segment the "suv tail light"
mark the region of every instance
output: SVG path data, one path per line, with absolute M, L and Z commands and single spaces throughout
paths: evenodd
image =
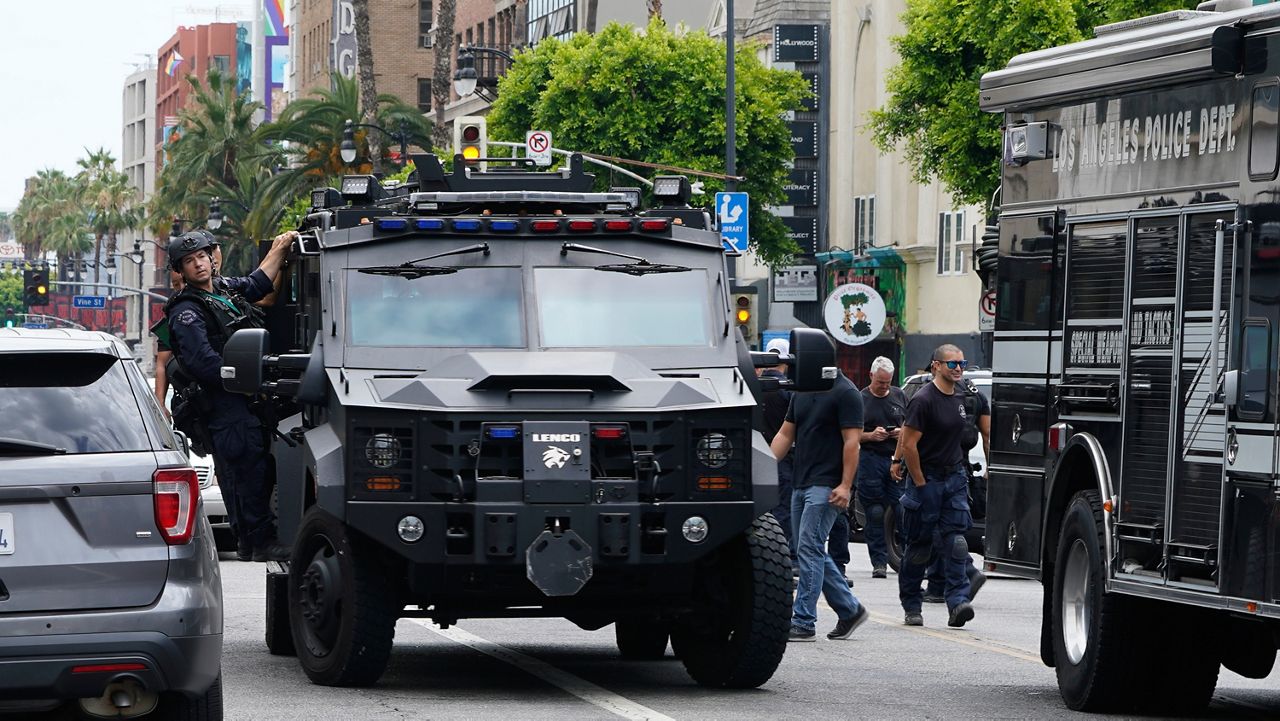
M 198 478 L 194 469 L 189 468 L 158 469 L 153 476 L 154 486 L 153 500 L 156 524 L 166 543 L 170 545 L 181 545 L 190 542 L 195 520 L 198 495 Z

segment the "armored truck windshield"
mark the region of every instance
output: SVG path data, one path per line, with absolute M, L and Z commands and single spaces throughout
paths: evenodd
M 342 268 L 346 345 L 351 348 L 494 349 L 715 349 L 717 342 L 715 319 L 727 313 L 723 301 L 715 302 L 723 259 L 718 247 L 633 239 L 585 237 L 590 247 L 568 242 L 563 238 L 524 237 L 466 247 L 461 238 L 411 234 L 352 245 L 333 261 Z

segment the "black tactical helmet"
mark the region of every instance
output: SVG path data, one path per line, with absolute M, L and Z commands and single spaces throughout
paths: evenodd
M 202 250 L 208 250 L 220 244 L 211 233 L 202 229 L 187 232 L 171 240 L 167 248 L 169 263 L 172 270 L 176 272 L 181 272 L 183 259 L 191 253 Z

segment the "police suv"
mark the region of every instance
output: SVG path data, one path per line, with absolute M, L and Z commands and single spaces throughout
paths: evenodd
M 704 212 L 688 207 L 689 181 L 675 175 L 656 180 L 657 209 L 640 210 L 640 191 L 596 192 L 577 155 L 560 172 L 527 172 L 517 167 L 480 172 L 460 159 L 448 175 L 434 155 L 416 156 L 416 182 L 387 189 L 371 176 L 347 176 L 339 189 L 317 189 L 290 274 L 267 330 L 240 330 L 226 344 L 223 375 L 227 389 L 276 397 L 281 419 L 276 447 L 281 540 L 294 540 L 292 560 L 268 576 L 267 642 L 274 653 L 296 653 L 311 681 L 326 685 L 373 684 L 388 664 L 396 620 L 411 615 L 445 626 L 476 617 L 563 617 L 588 630 L 614 625 L 620 653 L 631 658 L 661 658 L 669 641 L 696 682 L 717 687 L 755 687 L 770 679 L 787 645 L 792 583 L 785 537 L 769 511 L 777 502 L 776 463 L 757 428 L 759 390 L 752 356 L 733 320 L 722 244 Z M 792 337 L 788 386 L 798 390 L 824 390 L 834 379 L 834 348 L 822 332 L 799 330 Z M 772 353 L 756 355 L 761 366 L 780 362 Z

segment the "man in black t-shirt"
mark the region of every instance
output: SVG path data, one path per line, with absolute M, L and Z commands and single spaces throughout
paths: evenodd
M 850 380 L 840 374 L 829 391 L 793 394 L 786 419 L 771 443 L 772 452 L 781 460 L 794 451 L 794 485 L 791 510 L 793 534 L 796 540 L 799 581 L 796 592 L 789 641 L 812 641 L 815 637 L 817 602 L 820 591 L 838 616 L 838 625 L 826 636 L 831 639 L 846 639 L 870 615 L 852 594 L 843 575 L 824 547 L 838 515 L 843 514 L 850 504 L 853 484 L 858 464 L 863 420 L 861 394 Z
M 972 524 L 968 501 L 968 475 L 966 471 L 966 450 L 961 442 L 971 426 L 963 393 L 957 388 L 967 364 L 960 348 L 947 344 L 936 349 L 932 357 L 933 382 L 927 384 L 911 399 L 903 427 L 900 448 L 908 479 L 901 501 L 903 512 L 903 532 L 907 544 L 899 574 L 899 593 L 907 625 L 922 625 L 922 582 L 932 553 L 939 555 L 943 566 L 949 626 L 960 627 L 974 617 L 966 568 L 970 559 L 964 533 Z
M 891 463 L 906 413 L 907 399 L 902 390 L 892 385 L 894 364 L 886 357 L 878 357 L 871 363 L 870 384 L 861 391 L 864 410 L 864 422 L 857 482 L 857 493 L 866 517 L 864 533 L 871 564 L 873 578 L 886 578 L 888 553 L 884 531 L 884 518 L 888 510 L 898 514 L 901 484 L 891 476 Z

